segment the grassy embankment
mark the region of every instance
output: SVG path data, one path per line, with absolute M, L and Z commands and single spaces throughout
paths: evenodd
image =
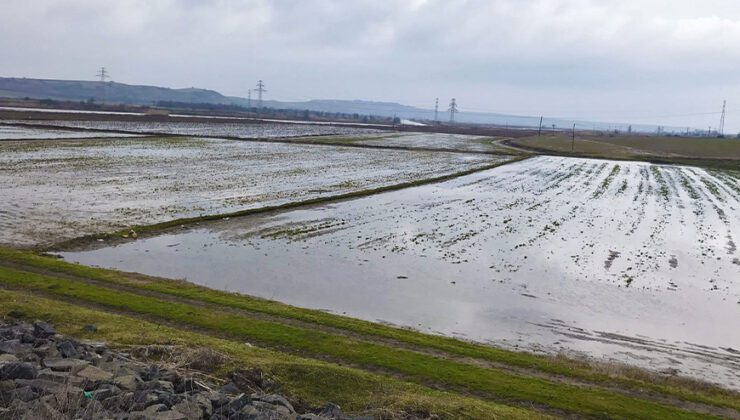
M 619 418 L 697 418 L 709 414 L 740 415 L 740 395 L 717 388 L 675 379 L 667 379 L 634 370 L 612 370 L 582 362 L 509 351 L 323 313 L 241 295 L 215 291 L 187 283 L 76 265 L 26 252 L 0 249 L 0 297 L 4 301 L 0 314 L 21 313 L 30 318 L 46 318 L 61 324 L 64 332 L 124 345 L 161 343 L 211 347 L 229 355 L 237 365 L 258 366 L 277 379 L 291 399 L 313 406 L 328 401 L 338 402 L 351 412 L 376 414 L 405 411 L 434 412 L 448 418 L 467 417 L 524 417 L 558 414 Z M 91 321 L 99 326 L 99 333 L 85 336 L 80 327 Z M 258 347 L 245 346 L 245 341 Z
M 573 150 L 571 153 L 572 141 L 570 136 L 560 135 L 546 135 L 511 139 L 507 143 L 535 152 L 558 155 L 628 160 L 648 161 L 655 163 L 678 164 L 726 169 L 737 169 L 740 165 L 740 139 L 703 138 L 687 138 L 662 136 L 602 136 L 576 135 Z

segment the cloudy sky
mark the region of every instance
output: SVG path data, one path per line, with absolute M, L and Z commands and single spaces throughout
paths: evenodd
M 431 108 L 437 96 L 443 103 L 456 96 L 462 110 L 699 127 L 717 126 L 722 99 L 728 99 L 728 129 L 740 131 L 740 1 L 736 0 L 229 0 L 0 0 L 0 75 L 92 80 L 99 66 L 106 65 L 117 82 L 182 87 L 204 87 L 243 97 L 259 78 L 265 81 L 270 99 L 297 100 L 320 98 L 392 101 Z

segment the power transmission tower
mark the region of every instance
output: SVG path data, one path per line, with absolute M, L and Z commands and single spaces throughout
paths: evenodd
M 262 80 L 259 80 L 257 85 L 258 101 L 258 108 L 262 110 L 263 102 L 263 93 L 266 93 L 267 91 L 264 84 Z
M 251 89 L 249 89 L 248 92 L 248 96 L 247 100 L 248 100 L 247 108 L 250 109 L 251 109 Z
M 110 78 L 109 72 L 107 71 L 106 67 L 101 67 L 96 76 L 100 78 L 100 81 L 104 83 L 108 79 Z
M 541 135 L 542 128 L 543 116 L 541 116 L 539 124 L 538 132 L 538 136 L 542 136 Z
M 452 97 L 449 107 L 448 111 L 450 112 L 450 123 L 454 123 L 455 122 L 454 117 L 455 115 L 458 111 L 456 101 L 456 99 Z
M 574 152 L 575 136 L 575 134 L 576 124 L 573 124 L 572 135 L 572 143 L 571 152 Z
M 434 122 L 437 123 L 438 121 L 438 110 L 439 100 L 437 97 L 435 100 L 435 101 Z
M 724 130 L 726 111 L 726 100 L 724 100 L 723 103 L 721 116 L 719 128 L 719 136 L 723 136 L 724 134 Z

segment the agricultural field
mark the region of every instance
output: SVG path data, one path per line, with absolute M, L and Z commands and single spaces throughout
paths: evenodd
M 572 151 L 577 154 L 585 154 L 595 156 L 615 158 L 654 157 L 673 158 L 728 159 L 740 161 L 740 139 L 728 138 L 698 138 L 659 136 L 627 136 L 623 135 L 611 136 L 594 136 L 577 134 Z M 512 140 L 512 144 L 560 153 L 571 153 L 571 137 L 566 135 L 554 136 L 547 136 L 521 138 Z
M 80 120 L 7 120 L 8 124 L 41 124 L 47 126 L 52 126 L 90 130 L 103 130 L 127 133 L 198 136 L 255 139 L 280 138 L 302 136 L 342 135 L 364 135 L 384 132 L 379 130 L 341 126 L 301 124 L 216 122 L 212 123 L 196 122 L 160 122 L 138 121 L 94 120 L 78 119 Z
M 727 326 L 740 317 L 740 210 L 740 179 L 737 172 L 639 163 L 551 157 L 537 157 L 442 182 L 335 203 L 182 227 L 108 247 L 102 244 L 61 253 L 65 260 L 188 281 L 220 290 L 247 294 L 377 322 L 514 349 L 551 354 L 584 355 L 595 360 L 622 363 L 709 381 L 740 390 L 740 330 Z
M 66 130 L 37 128 L 31 127 L 27 127 L 20 125 L 4 125 L 0 124 L 0 141 L 9 140 L 49 139 L 89 138 L 112 137 L 133 137 L 139 135 L 133 134 L 103 133 L 98 133 L 83 131 Z
M 295 141 L 329 144 L 350 144 L 366 146 L 431 150 L 439 150 L 469 152 L 512 153 L 517 153 L 509 148 L 503 147 L 496 143 L 498 139 L 490 137 L 455 134 L 429 133 L 376 133 L 362 136 L 333 136 L 306 138 L 296 138 L 290 140 Z
M 178 218 L 227 213 L 241 210 L 356 192 L 484 167 L 508 159 L 443 153 L 415 153 L 403 151 L 293 145 L 182 137 L 152 138 L 18 141 L 0 141 L 0 243 L 21 246 L 47 245 L 66 239 L 119 229 L 138 224 L 151 224 Z

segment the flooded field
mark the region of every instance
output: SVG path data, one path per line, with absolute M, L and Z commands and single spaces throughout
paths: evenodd
M 187 280 L 222 290 L 235 291 L 365 319 L 515 348 L 554 353 L 573 353 L 691 376 L 740 390 L 740 328 L 727 327 L 740 318 L 740 256 L 736 243 L 740 235 L 740 181 L 737 173 L 642 163 L 539 157 L 448 181 L 322 206 L 208 223 L 110 247 L 61 254 L 71 261 Z
M 61 130 L 36 128 L 31 127 L 4 125 L 0 125 L 0 141 L 5 140 L 49 139 L 89 138 L 96 137 L 133 137 L 138 135 L 134 134 L 102 133 L 89 132 L 85 131 Z
M 164 134 L 221 137 L 250 138 L 274 138 L 304 136 L 335 135 L 364 135 L 385 132 L 367 128 L 356 128 L 352 127 L 304 124 L 216 122 L 212 123 L 196 122 L 161 122 L 139 121 L 106 121 L 84 120 L 40 120 L 33 123 L 62 127 L 77 128 L 92 130 L 107 130 L 134 133 Z M 8 121 L 9 123 L 20 124 L 28 123 L 28 121 Z
M 431 149 L 457 151 L 480 152 L 498 152 L 505 151 L 510 153 L 512 151 L 495 143 L 496 138 L 491 137 L 455 134 L 431 133 L 391 133 L 387 134 L 377 133 L 363 136 L 343 137 L 331 137 L 311 139 L 311 141 L 325 143 L 351 143 L 357 145 L 382 146 L 416 149 Z
M 492 157 L 442 153 L 421 153 L 402 151 L 259 143 L 217 139 L 177 138 L 143 138 L 40 141 L 0 141 L 0 232 L 0 244 L 15 246 L 44 245 L 89 234 L 111 231 L 135 224 L 148 224 L 185 217 L 228 212 L 344 193 L 431 177 L 483 166 L 496 162 Z

